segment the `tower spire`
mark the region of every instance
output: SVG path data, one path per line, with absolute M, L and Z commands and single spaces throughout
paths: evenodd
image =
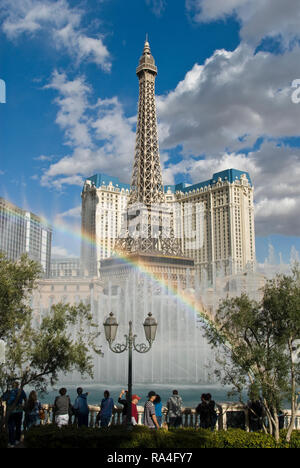
M 139 81 L 139 91 L 138 114 L 136 133 L 136 142 L 130 194 L 128 202 L 128 209 L 124 219 L 124 231 L 116 242 L 116 247 L 128 253 L 171 255 L 182 255 L 179 241 L 174 238 L 170 209 L 166 206 L 162 180 L 158 140 L 155 95 L 155 80 L 157 73 L 157 68 L 146 37 L 143 52 L 136 71 Z M 137 228 L 138 236 L 132 235 L 129 231 L 128 221 L 134 221 Z
M 122 255 L 157 275 L 172 277 L 177 284 L 178 275 L 183 275 L 181 280 L 186 281 L 187 269 L 194 268 L 194 261 L 182 255 L 181 242 L 174 234 L 172 211 L 170 204 L 165 203 L 165 196 L 163 188 L 158 141 L 155 96 L 155 79 L 157 75 L 157 68 L 146 36 L 143 52 L 136 71 L 139 81 L 139 94 L 135 152 L 131 187 L 126 210 L 123 214 L 122 226 L 114 245 L 115 252 L 122 252 Z M 102 274 L 107 277 L 123 275 L 123 262 L 121 267 L 118 259 L 113 258 L 101 261 Z
M 131 186 L 131 191 L 129 203 L 132 204 L 138 202 L 148 206 L 154 203 L 160 203 L 164 202 L 163 187 L 159 151 L 157 125 L 155 95 L 155 80 L 157 73 L 157 68 L 155 65 L 155 61 L 151 53 L 150 46 L 146 36 L 143 53 L 140 59 L 136 71 L 139 81 L 139 92 L 138 115 L 136 134 L 136 141 L 134 161 Z

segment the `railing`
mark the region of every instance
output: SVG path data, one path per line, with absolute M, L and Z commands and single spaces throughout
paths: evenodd
M 291 410 L 286 410 L 284 411 L 285 419 L 285 426 L 286 428 L 289 424 L 291 420 Z M 300 430 L 300 413 L 298 410 L 294 425 L 294 429 L 296 430 Z
M 227 430 L 228 427 L 243 427 L 246 431 L 250 431 L 249 411 L 247 406 L 246 406 L 241 403 L 220 403 L 216 405 L 216 410 L 218 417 L 216 426 L 216 430 Z M 185 427 L 198 428 L 200 425 L 200 418 L 195 409 L 193 408 L 183 408 L 182 413 L 182 426 Z M 49 424 L 54 422 L 53 405 L 46 404 L 42 405 L 45 411 L 45 418 L 42 422 L 42 424 Z M 123 408 L 115 405 L 110 425 L 118 425 L 122 424 L 122 412 Z M 89 427 L 95 427 L 96 423 L 96 416 L 100 410 L 100 406 L 89 405 Z M 289 425 L 291 418 L 291 410 L 284 410 L 284 428 Z M 137 406 L 138 414 L 138 423 L 139 425 L 143 424 L 143 418 L 144 408 L 141 406 Z M 300 430 L 300 412 L 298 411 L 293 429 Z M 168 423 L 167 408 L 163 407 L 162 413 L 163 415 L 162 424 Z

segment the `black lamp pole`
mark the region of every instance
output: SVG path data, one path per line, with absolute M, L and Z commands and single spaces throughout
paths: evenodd
M 124 336 L 126 340 L 125 344 L 118 343 L 113 346 L 113 341 L 115 340 L 117 331 L 118 324 L 112 312 L 111 313 L 104 323 L 106 339 L 112 352 L 120 354 L 128 350 L 128 382 L 127 405 L 127 427 L 131 427 L 132 409 L 131 403 L 132 401 L 132 353 L 133 349 L 140 353 L 145 353 L 149 351 L 155 338 L 157 327 L 157 321 L 153 318 L 151 313 L 149 313 L 143 324 L 148 345 L 144 344 L 145 343 L 137 344 L 135 341 L 137 335 L 133 335 L 132 326 L 132 321 L 129 322 L 129 334 Z

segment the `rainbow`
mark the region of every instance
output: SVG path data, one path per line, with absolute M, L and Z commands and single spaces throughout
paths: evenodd
M 182 288 L 178 288 L 163 278 L 156 276 L 154 272 L 149 272 L 144 266 L 133 259 L 126 256 L 122 250 L 114 248 L 116 249 L 112 249 L 113 255 L 122 260 L 125 264 L 129 264 L 137 269 L 142 274 L 149 279 L 150 282 L 159 284 L 169 292 L 173 297 L 177 299 L 195 315 L 205 322 L 213 323 L 213 317 L 205 308 L 201 302 L 196 300 L 195 295 L 189 290 L 183 290 Z M 39 216 L 42 222 L 48 227 L 53 226 L 58 231 L 76 238 L 90 245 L 96 246 L 98 244 L 93 237 L 87 233 L 73 227 L 70 227 L 60 219 L 55 221 L 54 223 L 50 223 L 45 216 Z M 24 219 L 24 216 L 20 213 L 10 210 L 6 208 L 6 210 L 15 216 L 15 217 Z
M 208 312 L 200 301 L 196 301 L 194 294 L 189 290 L 183 290 L 182 288 L 178 288 L 163 278 L 159 277 L 135 260 L 129 257 L 120 249 L 115 248 L 112 249 L 113 255 L 122 260 L 124 264 L 128 264 L 134 267 L 142 274 L 149 279 L 150 282 L 160 284 L 163 288 L 167 289 L 170 294 L 181 302 L 184 306 L 188 307 L 191 312 L 205 322 L 213 322 L 213 316 Z M 91 235 L 85 232 L 80 231 L 77 229 L 72 228 L 72 230 L 64 223 L 61 220 L 55 223 L 54 227 L 60 231 L 68 234 L 79 239 L 87 244 L 95 246 L 97 243 Z M 98 243 L 101 243 L 100 239 Z

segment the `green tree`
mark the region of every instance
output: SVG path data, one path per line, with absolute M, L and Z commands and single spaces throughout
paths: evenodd
M 28 299 L 37 280 L 40 276 L 42 271 L 40 265 L 29 259 L 27 255 L 23 255 L 18 262 L 13 262 L 7 259 L 4 255 L 0 253 L 0 339 L 5 340 L 10 335 L 13 330 L 20 327 L 31 313 Z
M 263 309 L 272 321 L 273 327 L 274 342 L 278 348 L 282 351 L 282 357 L 287 368 L 287 377 L 288 379 L 286 383 L 287 389 L 286 393 L 291 402 L 291 422 L 287 434 L 287 440 L 290 441 L 292 430 L 294 425 L 297 412 L 300 408 L 299 388 L 300 384 L 300 286 L 300 273 L 299 266 L 295 264 L 291 275 L 279 275 L 271 281 L 268 281 L 264 289 L 264 294 L 262 302 Z
M 0 365 L 0 387 L 3 394 L 14 380 L 18 380 L 20 384 L 19 393 L 28 385 L 38 391 L 45 391 L 49 384 L 53 385 L 57 382 L 60 373 L 65 373 L 77 371 L 82 375 L 93 376 L 93 361 L 94 353 L 101 354 L 101 350 L 97 344 L 99 333 L 98 326 L 94 321 L 89 307 L 81 303 L 75 306 L 61 303 L 53 306 L 49 312 L 41 317 L 36 317 L 28 304 L 28 294 L 32 289 L 40 271 L 26 259 L 22 259 L 25 264 L 32 267 L 27 270 L 27 281 L 25 273 L 20 280 L 21 284 L 18 284 L 16 271 L 23 263 L 3 262 L 5 271 L 6 289 L 2 288 L 2 295 L 12 297 L 11 284 L 19 292 L 18 301 L 14 300 L 14 305 L 11 309 L 14 315 L 14 320 L 11 318 L 2 335 L 6 343 L 6 359 L 4 364 Z M 2 305 L 0 310 L 4 317 L 8 316 L 5 305 Z M 13 272 L 11 283 L 9 279 L 10 272 Z M 8 411 L 6 419 L 10 416 Z M 13 405 L 10 410 L 14 409 Z
M 251 301 L 246 294 L 233 298 L 228 298 L 222 301 L 216 313 L 214 320 L 205 322 L 206 335 L 212 345 L 219 348 L 222 356 L 219 360 L 221 367 L 217 372 L 223 383 L 232 385 L 235 391 L 242 395 L 242 391 L 247 389 L 252 399 L 260 399 L 265 410 L 268 420 L 268 430 L 265 426 L 264 431 L 269 431 L 279 441 L 279 423 L 277 414 L 285 398 L 289 398 L 291 402 L 292 419 L 287 432 L 287 440 L 290 440 L 292 429 L 299 403 L 297 388 L 299 384 L 299 361 L 297 357 L 299 350 L 300 326 L 300 292 L 299 271 L 296 267 L 291 276 L 279 275 L 267 282 L 263 290 L 263 299 L 259 302 Z

